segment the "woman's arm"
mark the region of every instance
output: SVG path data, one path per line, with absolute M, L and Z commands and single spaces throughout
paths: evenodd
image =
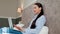
M 34 29 L 30 29 L 30 31 L 28 32 L 36 33 L 36 34 L 41 30 L 44 25 L 46 21 L 46 18 L 43 16 L 42 16 L 39 18 L 38 19 L 36 22 L 36 28 Z
M 18 30 L 22 31 L 25 30 L 21 27 L 14 25 L 14 28 L 15 26 Z M 22 8 L 18 8 L 17 11 L 19 14 L 22 13 L 23 9 Z

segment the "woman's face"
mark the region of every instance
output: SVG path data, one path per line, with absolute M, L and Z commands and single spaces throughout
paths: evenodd
M 41 7 L 36 6 L 38 5 L 33 5 L 34 14 L 39 14 L 41 11 Z

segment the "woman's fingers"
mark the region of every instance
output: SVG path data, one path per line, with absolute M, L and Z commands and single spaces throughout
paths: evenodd
M 17 27 L 15 26 L 17 25 L 13 24 L 14 27 Z
M 14 27 L 18 29 L 18 30 L 22 30 L 21 29 L 18 25 L 17 27 L 14 23 Z

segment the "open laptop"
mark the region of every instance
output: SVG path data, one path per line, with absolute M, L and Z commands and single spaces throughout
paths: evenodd
M 14 27 L 13 26 L 12 18 L 10 16 L 8 19 L 9 28 L 17 30 L 19 30 Z M 16 25 L 16 26 L 23 27 L 25 25 L 21 23 L 21 22 L 17 24 Z
M 16 20 L 11 18 L 12 17 L 7 17 L 9 18 L 0 18 L 0 28 L 8 27 L 12 29 L 19 30 L 12 25 L 15 24 L 17 25 L 15 26 L 23 27 L 25 25 L 20 22 L 17 23 L 19 24 L 16 24 Z M 16 19 L 19 21 L 20 18 Z
M 10 28 L 14 29 L 13 28 L 12 18 L 10 16 L 8 19 L 9 28 Z

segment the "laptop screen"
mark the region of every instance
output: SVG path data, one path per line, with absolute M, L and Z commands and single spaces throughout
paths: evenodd
M 5 27 L 9 27 L 8 18 L 0 18 L 0 28 Z
M 20 20 L 21 22 L 21 17 L 14 19 L 12 19 L 8 18 L 10 19 L 6 18 L 0 18 L 0 28 L 5 27 L 10 27 L 9 24 L 11 20 L 12 25 L 13 24 L 18 24 L 19 22 Z

